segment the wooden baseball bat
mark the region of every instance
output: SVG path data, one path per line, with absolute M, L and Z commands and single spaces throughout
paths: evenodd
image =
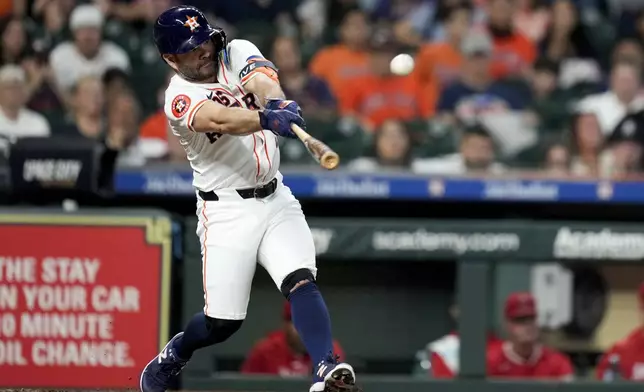
M 340 159 L 339 155 L 328 146 L 319 140 L 313 137 L 300 127 L 298 125 L 291 123 L 291 129 L 303 143 L 309 152 L 314 158 L 324 169 L 331 170 L 335 169 L 339 165 Z

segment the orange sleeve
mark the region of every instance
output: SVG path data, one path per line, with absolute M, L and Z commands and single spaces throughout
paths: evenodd
M 368 87 L 368 81 L 362 78 L 352 80 L 344 91 L 343 95 L 338 97 L 338 105 L 340 114 L 344 116 L 353 115 L 359 115 L 360 110 L 359 109 L 364 90 Z
M 433 71 L 433 57 L 429 48 L 424 48 L 419 53 L 417 57 L 417 64 L 415 73 L 414 73 L 419 90 L 419 95 L 418 99 L 420 115 L 424 118 L 430 117 L 434 114 L 439 93 L 439 83 Z
M 240 372 L 243 374 L 270 374 L 266 365 L 269 361 L 269 357 L 266 352 L 262 348 L 261 343 L 254 346 L 243 363 Z
M 328 83 L 330 82 L 328 79 L 328 75 L 327 73 L 329 69 L 327 58 L 327 53 L 326 49 L 321 49 L 311 60 L 309 64 L 309 70 L 311 74 L 319 78 L 324 80 Z
M 156 138 L 164 140 L 167 140 L 167 119 L 164 112 L 160 111 L 150 116 L 141 124 L 139 138 Z
M 454 374 L 452 370 L 446 365 L 441 356 L 436 353 L 431 352 L 430 360 L 431 366 L 430 370 L 434 378 L 445 379 L 449 379 L 454 378 Z
M 537 55 L 537 50 L 535 44 L 530 40 L 522 34 L 518 34 L 514 40 L 513 45 L 517 53 L 526 64 L 531 65 L 536 61 Z

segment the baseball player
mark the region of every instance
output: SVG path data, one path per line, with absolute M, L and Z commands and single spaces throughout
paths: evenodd
M 155 43 L 165 62 L 176 71 L 165 93 L 165 111 L 172 130 L 184 148 L 193 170 L 197 197 L 198 235 L 201 242 L 203 269 L 204 310 L 193 317 L 182 332 L 173 337 L 159 354 L 148 363 L 141 374 L 140 385 L 142 392 L 164 392 L 176 382 L 179 374 L 196 350 L 225 341 L 239 329 L 246 316 L 252 281 L 257 262 L 263 266 L 291 305 L 293 322 L 315 366 L 310 392 L 351 390 L 355 383 L 355 372 L 349 364 L 339 362 L 334 353 L 329 314 L 315 281 L 316 267 L 313 239 L 299 203 L 282 181 L 279 166 L 278 136 L 292 138 L 291 123 L 306 127 L 297 102 L 285 100 L 275 66 L 250 42 L 242 40 L 227 41 L 224 30 L 210 25 L 201 11 L 191 6 L 179 6 L 168 9 L 159 16 L 154 27 Z

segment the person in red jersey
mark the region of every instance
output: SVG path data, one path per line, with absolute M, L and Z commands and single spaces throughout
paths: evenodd
M 597 378 L 608 381 L 616 378 L 637 381 L 644 381 L 644 325 L 640 325 L 628 335 L 619 341 L 604 354 L 600 360 L 596 370 Z M 644 318 L 644 281 L 640 286 L 638 291 L 640 313 Z
M 460 362 L 459 354 L 460 350 L 460 337 L 456 331 L 453 331 L 448 334 L 434 341 L 427 345 L 427 350 L 429 354 L 430 367 L 429 370 L 431 377 L 442 379 L 450 379 L 459 374 Z M 502 344 L 502 340 L 497 337 L 493 332 L 488 333 L 488 350 L 493 346 Z M 450 315 L 454 322 L 458 323 L 459 310 L 456 304 L 453 304 L 449 310 Z
M 311 376 L 312 372 L 312 362 L 292 322 L 290 303 L 286 302 L 283 309 L 283 327 L 270 333 L 254 345 L 241 367 L 241 374 L 253 374 L 276 375 L 287 377 Z M 344 353 L 338 342 L 333 340 L 334 353 L 339 356 L 340 360 L 344 360 Z
M 551 348 L 542 345 L 539 341 L 539 329 L 536 319 L 537 314 L 535 299 L 530 293 L 518 292 L 512 294 L 507 298 L 504 310 L 508 339 L 501 344 L 488 349 L 487 358 L 487 371 L 489 377 L 508 378 L 519 378 L 572 380 L 574 372 L 571 362 L 567 356 Z

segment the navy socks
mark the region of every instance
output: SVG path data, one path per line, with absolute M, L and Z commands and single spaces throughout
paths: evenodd
M 330 317 L 326 305 L 318 288 L 315 283 L 306 283 L 293 291 L 288 298 L 291 304 L 292 318 L 293 323 L 301 338 L 311 358 L 315 370 L 318 363 L 333 352 L 333 346 Z M 321 380 L 316 374 L 316 381 Z
M 176 340 L 173 345 L 177 355 L 181 359 L 186 360 L 190 359 L 193 353 L 198 349 L 209 346 L 213 344 L 213 340 L 206 324 L 206 316 L 202 311 L 193 316 L 187 325 L 182 336 Z

